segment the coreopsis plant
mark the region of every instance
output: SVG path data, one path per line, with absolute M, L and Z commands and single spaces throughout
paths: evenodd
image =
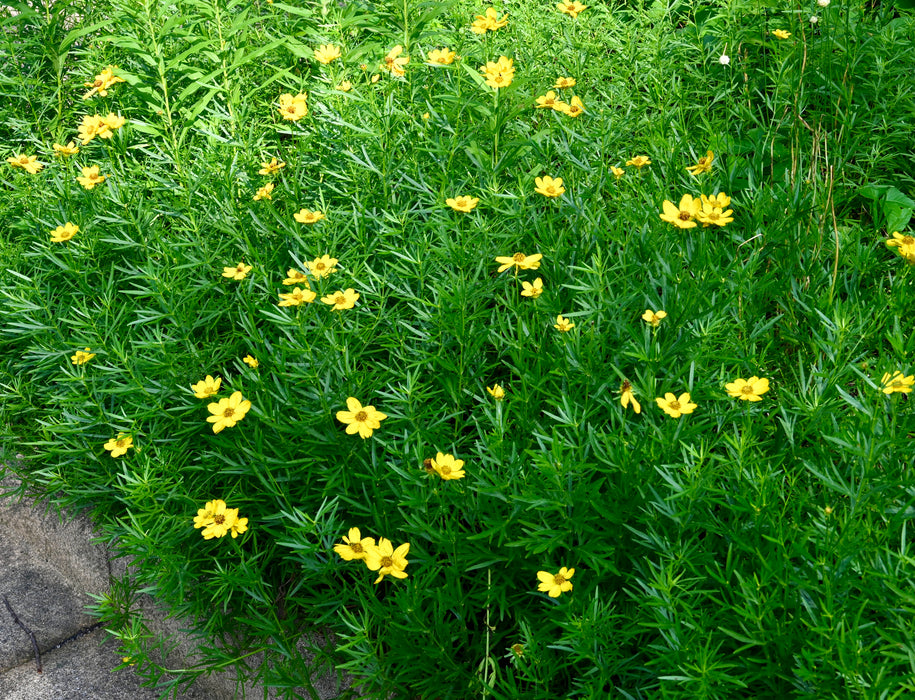
M 99 173 L 99 166 L 88 166 L 81 169 L 81 176 L 77 176 L 77 180 L 81 186 L 87 190 L 91 190 L 97 185 L 105 181 L 106 176 Z
M 330 305 L 334 311 L 349 309 L 353 308 L 361 295 L 351 288 L 344 290 L 339 290 L 322 297 L 321 300 L 324 304 Z
M 325 215 L 320 210 L 312 211 L 306 208 L 302 208 L 301 210 L 293 215 L 294 218 L 297 222 L 307 224 L 313 224 L 325 219 Z
M 500 273 L 511 268 L 523 270 L 534 269 L 538 269 L 543 256 L 542 254 L 527 255 L 518 251 L 512 256 L 502 256 L 494 258 L 500 265 L 496 272 Z
M 660 397 L 656 398 L 657 405 L 668 415 L 674 418 L 678 418 L 684 415 L 692 413 L 698 405 L 691 402 L 691 397 L 689 393 L 685 392 L 678 397 L 671 392 L 667 392 L 664 397 Z
M 23 154 L 19 155 L 14 157 L 8 157 L 7 161 L 13 168 L 21 168 L 30 174 L 36 174 L 42 170 L 45 165 L 37 161 L 37 156 L 30 156 Z
M 50 232 L 51 238 L 51 242 L 64 242 L 73 238 L 79 231 L 79 227 L 69 221 L 64 224 L 57 227 Z
M 378 584 L 388 575 L 401 579 L 408 578 L 405 569 L 409 562 L 406 558 L 410 548 L 409 542 L 402 544 L 395 549 L 390 541 L 382 536 L 376 546 L 368 549 L 364 561 L 370 570 L 378 572 L 378 577 L 374 583 Z
M 339 46 L 328 44 L 324 44 L 314 50 L 314 57 L 318 62 L 326 65 L 341 57 L 341 49 Z
M 376 546 L 375 539 L 371 537 L 362 537 L 359 527 L 349 528 L 348 534 L 343 536 L 343 543 L 334 545 L 334 551 L 345 561 L 360 560 L 365 561 L 368 552 Z
M 695 219 L 701 209 L 702 205 L 701 200 L 693 198 L 690 194 L 684 194 L 680 200 L 679 205 L 675 205 L 671 202 L 667 200 L 663 200 L 663 212 L 660 216 L 661 220 L 672 224 L 678 228 L 685 229 L 693 228 L 697 226 Z
M 251 265 L 245 265 L 243 261 L 239 261 L 234 267 L 224 267 L 222 274 L 223 277 L 237 281 L 244 280 L 253 268 Z
M 458 196 L 458 197 L 446 199 L 446 204 L 455 211 L 467 213 L 473 210 L 479 204 L 479 198 L 467 196 Z
M 84 350 L 77 350 L 73 356 L 71 356 L 71 363 L 74 365 L 84 365 L 96 357 L 96 353 L 92 353 L 90 347 L 85 347 Z
M 483 15 L 477 15 L 471 26 L 471 32 L 478 34 L 484 34 L 489 31 L 493 32 L 506 26 L 508 14 L 500 16 L 495 8 L 489 7 Z
M 279 98 L 279 110 L 283 119 L 290 121 L 298 121 L 308 115 L 307 93 L 299 93 L 294 96 L 289 93 L 282 93 Z
M 276 157 L 272 157 L 269 162 L 262 162 L 258 174 L 266 176 L 275 174 L 285 167 L 286 163 L 278 160 Z
M 621 384 L 619 391 L 621 404 L 624 409 L 631 405 L 634 412 L 637 414 L 641 414 L 641 406 L 635 397 L 632 385 L 629 380 L 624 380 Z
M 427 64 L 434 66 L 438 66 L 451 65 L 454 61 L 456 57 L 456 52 L 445 48 L 432 50 L 427 53 Z
M 553 178 L 549 176 L 535 177 L 535 192 L 550 198 L 555 198 L 559 197 L 566 191 L 563 186 L 563 178 Z
M 768 379 L 753 376 L 746 380 L 739 378 L 725 385 L 728 395 L 741 400 L 755 402 L 761 401 L 764 393 L 768 392 L 770 388 Z
M 337 271 L 338 259 L 329 256 L 325 254 L 311 261 L 307 261 L 306 265 L 310 274 L 317 280 L 322 279 L 329 276 Z M 355 298 L 358 299 L 358 294 Z
M 561 567 L 558 573 L 554 574 L 547 571 L 538 571 L 537 576 L 539 581 L 537 589 L 541 592 L 546 592 L 550 597 L 557 598 L 564 592 L 573 590 L 573 585 L 570 580 L 574 576 L 575 570 L 574 568 Z
M 522 287 L 521 296 L 528 297 L 534 299 L 538 298 L 543 292 L 543 283 L 542 278 L 537 277 L 532 284 L 524 280 L 522 283 Z
M 441 452 L 437 452 L 436 457 L 431 459 L 431 468 L 444 480 L 454 480 L 461 479 L 465 476 L 464 465 L 464 460 L 455 459 L 452 454 L 444 454 Z
M 881 380 L 881 389 L 884 394 L 889 395 L 896 393 L 902 393 L 907 394 L 912 392 L 915 384 L 915 375 L 906 376 L 900 371 L 895 371 L 892 373 L 885 373 Z
M 54 143 L 53 148 L 55 154 L 61 157 L 66 157 L 78 154 L 80 149 L 76 145 L 74 141 L 71 141 L 65 145 Z
M 226 428 L 234 427 L 239 421 L 243 419 L 252 406 L 251 402 L 243 398 L 242 392 L 236 391 L 230 397 L 221 399 L 217 402 L 208 404 L 207 409 L 212 414 L 205 419 L 212 424 L 213 432 L 217 434 Z
M 222 380 L 221 378 L 214 379 L 211 375 L 207 375 L 204 379 L 195 384 L 191 385 L 191 389 L 194 393 L 195 398 L 201 399 L 205 399 L 215 395 L 219 392 Z
M 560 13 L 566 14 L 573 18 L 577 18 L 578 14 L 585 10 L 588 6 L 584 5 L 576 0 L 572 0 L 570 1 L 565 1 L 557 3 L 557 8 Z
M 109 451 L 111 457 L 115 458 L 124 455 L 130 449 L 134 447 L 132 436 L 126 435 L 123 433 L 118 433 L 118 436 L 107 441 L 104 445 L 104 449 Z
M 358 433 L 362 439 L 366 439 L 372 435 L 373 431 L 380 428 L 380 422 L 389 416 L 377 410 L 371 405 L 363 407 L 359 401 L 353 397 L 348 397 L 347 402 L 347 411 L 340 410 L 336 414 L 337 420 L 346 425 L 346 433 L 352 435 Z
M 695 165 L 686 167 L 686 170 L 695 176 L 705 173 L 711 172 L 714 158 L 714 154 L 712 150 L 708 150 L 706 156 L 698 159 L 698 161 Z

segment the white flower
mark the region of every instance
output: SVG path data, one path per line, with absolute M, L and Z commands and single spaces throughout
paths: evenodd
M 730 59 L 728 55 L 723 53 L 719 58 L 718 60 L 720 64 L 725 65 L 729 65 L 730 61 Z
M 809 22 L 814 25 L 818 23 L 818 17 L 814 15 L 810 17 Z
M 831 0 L 817 0 L 817 3 L 819 6 L 824 8 L 829 6 Z

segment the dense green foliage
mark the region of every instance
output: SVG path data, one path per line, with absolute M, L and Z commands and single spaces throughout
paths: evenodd
M 237 663 L 238 671 L 282 692 L 308 694 L 310 666 L 302 659 L 304 629 L 332 630 L 338 643 L 317 658 L 350 672 L 366 697 L 486 698 L 903 697 L 915 691 L 915 558 L 906 533 L 914 512 L 912 395 L 881 392 L 888 375 L 915 371 L 915 268 L 885 240 L 908 231 L 915 203 L 915 17 L 888 4 L 686 3 L 594 4 L 573 19 L 549 1 L 500 3 L 508 25 L 480 36 L 469 26 L 489 6 L 461 1 L 62 0 L 48 7 L 16 1 L 0 12 L 0 142 L 3 158 L 37 154 L 44 170 L 0 167 L 0 417 L 7 458 L 22 452 L 21 474 L 59 505 L 90 510 L 104 536 L 134 560 L 131 572 L 96 608 L 139 669 L 166 692 L 254 650 L 264 650 L 264 664 Z M 206 664 L 177 675 L 164 674 L 133 598 L 150 591 L 200 626 Z M 410 546 L 405 579 L 384 578 L 333 551 L 351 527 Z M 683 229 L 661 220 L 662 203 L 720 192 L 732 197 L 733 223 Z M 253 407 L 235 426 L 213 434 L 206 404 L 189 388 L 207 375 L 222 378 L 221 399 L 240 391 Z M 325 254 L 340 260 L 335 274 L 308 280 L 318 299 L 300 306 L 278 307 L 285 273 Z M 215 498 L 249 519 L 247 533 L 204 540 L 192 517 Z M 347 434 L 337 416 L 351 396 L 389 416 L 369 438 Z M 61 158 L 51 148 L 75 139 L 84 115 L 125 116 L 125 125 Z M 556 94 L 585 104 L 579 117 L 533 106 L 561 75 L 578 81 Z M 554 598 L 538 591 L 537 572 L 574 568 L 573 589 Z M 772 389 L 754 402 L 729 397 L 725 384 L 753 376 L 768 378 Z M 465 461 L 465 478 L 446 481 L 423 465 L 439 451 Z M 496 91 L 479 67 L 502 56 L 514 58 L 514 81 Z M 696 411 L 673 419 L 654 400 L 668 392 L 690 394 Z M 109 64 L 126 81 L 84 101 L 85 86 Z M 279 95 L 308 94 L 308 114 L 296 122 L 281 118 Z M 539 269 L 497 271 L 496 256 L 543 255 Z M 361 296 L 353 308 L 333 311 L 320 297 L 351 287 Z M 551 199 L 535 192 L 535 177 L 562 177 L 566 193 Z M 401 78 L 380 68 L 396 44 L 410 60 Z M 426 52 L 445 46 L 458 53 L 451 66 L 425 65 Z M 342 46 L 342 58 L 323 65 L 313 55 L 321 43 Z M 476 210 L 461 214 L 445 203 L 460 194 L 480 198 Z M 75 179 L 92 164 L 107 178 L 89 191 Z M 103 445 L 123 432 L 134 446 L 114 459 Z M 80 227 L 71 240 L 52 243 L 49 233 L 69 221 Z M 622 381 L 630 381 L 642 413 L 621 406 Z M 327 215 L 312 225 L 293 219 L 302 207 Z M 222 275 L 241 261 L 253 268 L 242 281 Z M 545 285 L 539 298 L 521 297 L 522 281 Z M 712 149 L 711 173 L 686 171 Z M 274 156 L 287 165 L 270 176 L 257 171 Z M 668 312 L 655 328 L 641 319 L 646 309 Z M 96 356 L 79 366 L 69 358 L 85 347 Z M 650 157 L 650 166 L 624 166 L 636 154 Z M 565 333 L 555 327 L 559 313 L 576 324 Z M 272 199 L 252 199 L 270 181 Z

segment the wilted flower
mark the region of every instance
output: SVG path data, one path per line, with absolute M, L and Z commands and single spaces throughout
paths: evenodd
M 726 53 L 722 53 L 718 60 L 719 64 L 727 66 L 730 62 L 730 58 Z
M 575 572 L 574 568 L 561 567 L 557 574 L 552 574 L 546 571 L 538 571 L 537 576 L 539 581 L 538 590 L 542 592 L 547 592 L 550 597 L 559 597 L 561 593 L 572 590 L 573 584 L 569 581 L 573 576 Z
M 44 166 L 43 164 L 37 161 L 37 156 L 28 156 L 24 154 L 13 157 L 8 157 L 7 162 L 13 167 L 18 167 L 23 169 L 30 174 L 37 174 Z
M 813 25 L 817 24 L 818 22 L 819 21 L 817 16 L 814 15 L 810 17 L 809 22 Z
M 90 167 L 83 167 L 81 170 L 82 175 L 77 177 L 77 180 L 81 186 L 88 190 L 92 190 L 97 185 L 103 182 L 106 178 L 106 176 L 99 173 L 99 166 L 92 166 Z
M 249 366 L 253 369 L 257 369 L 259 366 L 259 362 L 256 358 L 249 354 L 242 358 L 242 362 Z
M 621 384 L 620 388 L 621 400 L 621 404 L 624 409 L 631 404 L 633 409 L 636 414 L 640 414 L 641 410 L 641 405 L 635 398 L 631 383 L 627 380 L 624 380 Z
M 473 210 L 479 202 L 479 198 L 467 196 L 458 196 L 458 197 L 446 199 L 446 204 L 455 211 L 467 213 Z
M 316 60 L 323 64 L 329 64 L 341 56 L 341 51 L 340 47 L 333 45 L 321 45 L 319 48 L 314 50 L 314 56 Z
M 829 6 L 830 2 L 830 0 L 817 0 L 817 5 L 824 8 Z
M 737 398 L 746 401 L 757 402 L 762 400 L 762 395 L 770 390 L 768 379 L 753 376 L 746 380 L 739 378 L 725 385 L 725 387 L 730 397 Z
M 491 387 L 487 387 L 487 391 L 496 401 L 500 401 L 504 398 L 505 394 L 504 390 L 500 384 L 496 383 Z
M 560 197 L 565 191 L 562 178 L 553 178 L 549 176 L 545 176 L 535 178 L 536 187 L 535 192 L 547 197 Z
M 663 398 L 656 398 L 656 403 L 666 413 L 674 418 L 678 418 L 682 415 L 689 414 L 693 412 L 697 405 L 691 402 L 691 398 L 689 393 L 683 393 L 677 398 L 673 393 L 667 392 Z
M 712 150 L 708 150 L 706 156 L 699 159 L 696 165 L 689 166 L 685 169 L 694 176 L 712 171 L 712 163 L 714 159 L 714 155 Z
M 351 435 L 358 433 L 361 438 L 365 439 L 371 436 L 374 430 L 380 428 L 380 422 L 388 416 L 378 411 L 371 405 L 363 407 L 359 401 L 353 397 L 348 397 L 347 402 L 347 411 L 337 411 L 336 416 L 337 420 L 346 425 L 346 433 Z
M 94 358 L 97 354 L 89 352 L 91 348 L 87 347 L 83 350 L 77 350 L 74 355 L 70 357 L 72 365 L 84 365 Z
M 79 232 L 79 227 L 69 222 L 57 227 L 51 231 L 51 242 L 64 242 L 70 240 L 75 234 Z
M 250 265 L 246 265 L 242 262 L 240 262 L 234 267 L 224 267 L 222 275 L 224 277 L 239 281 L 243 280 L 254 267 Z
M 241 391 L 236 391 L 230 397 L 221 399 L 217 402 L 209 404 L 207 408 L 212 415 L 208 416 L 206 420 L 212 423 L 213 432 L 218 433 L 228 427 L 234 427 L 238 421 L 242 420 L 250 409 L 252 405 L 250 401 L 243 399 Z
M 224 501 L 218 499 L 206 503 L 204 509 L 198 509 L 198 513 L 194 520 L 194 528 L 204 528 L 201 534 L 207 540 L 215 538 L 220 538 L 231 532 L 233 539 L 247 530 L 248 518 L 238 518 L 238 509 L 229 509 Z
M 259 188 L 253 198 L 254 202 L 263 199 L 273 200 L 271 194 L 275 186 L 273 182 L 268 182 L 263 186 Z
M 119 432 L 117 438 L 112 438 L 104 444 L 104 449 L 110 451 L 111 457 L 115 458 L 126 454 L 127 450 L 134 447 L 132 437 Z

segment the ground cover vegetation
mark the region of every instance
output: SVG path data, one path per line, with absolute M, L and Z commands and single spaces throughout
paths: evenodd
M 133 560 L 130 572 L 95 608 L 130 664 L 169 694 L 210 669 L 229 666 L 283 695 L 309 695 L 314 664 L 348 671 L 360 696 L 443 698 L 905 697 L 915 691 L 915 562 L 907 524 L 915 513 L 912 436 L 915 162 L 915 22 L 910 8 L 883 2 L 480 2 L 241 0 L 64 0 L 49 4 L 8 2 L 0 12 L 0 187 L 0 411 L 6 459 L 54 504 L 90 511 L 105 538 Z M 135 599 L 150 591 L 199 628 L 202 663 L 194 668 L 165 669 Z M 306 650 L 307 630 L 334 633 L 334 646 Z

